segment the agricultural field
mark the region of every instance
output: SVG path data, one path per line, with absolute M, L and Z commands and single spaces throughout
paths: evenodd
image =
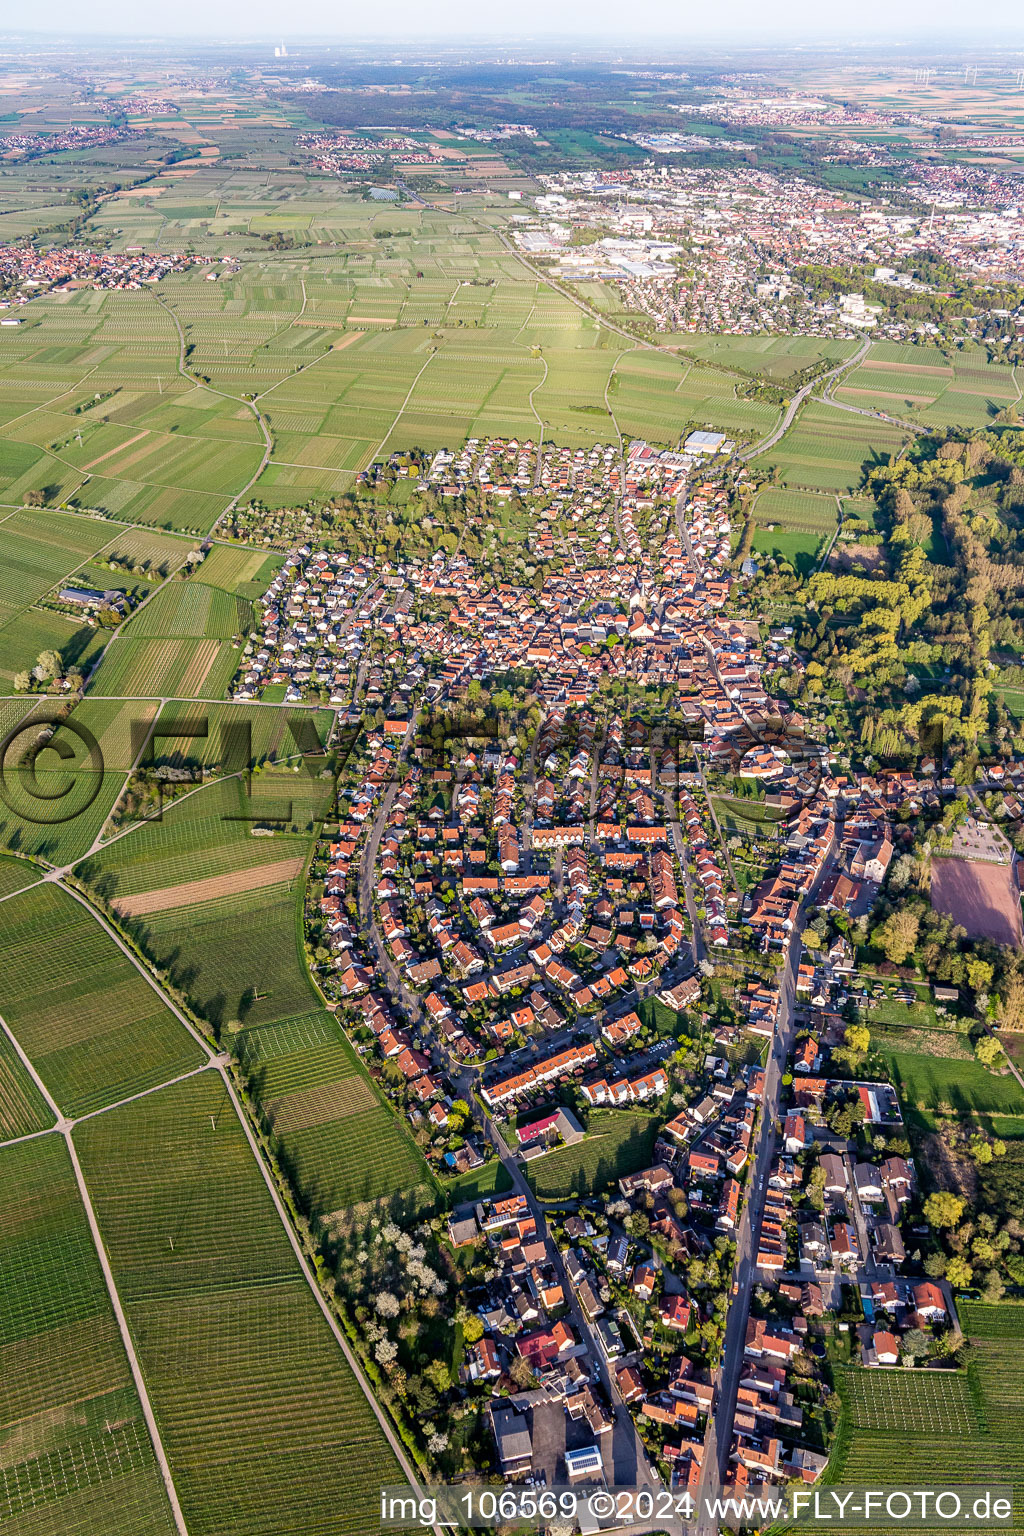
M 8 512 L 0 521 L 0 536 L 3 540 L 4 558 L 0 579 L 0 623 L 6 624 L 9 619 L 36 601 L 73 573 L 83 561 L 103 549 L 110 542 L 110 530 L 99 520 L 40 510 L 24 509 Z
M 778 490 L 769 488 L 761 491 L 756 498 L 753 509 L 759 528 L 766 528 L 771 523 L 780 528 L 815 532 L 823 536 L 833 532 L 837 525 L 837 501 L 834 497 L 792 490 Z
M 784 437 L 766 454 L 755 461 L 759 467 L 771 468 L 777 466 L 787 487 L 850 494 L 861 485 L 865 469 L 888 460 L 889 454 L 898 450 L 906 435 L 888 423 L 841 412 L 824 404 L 812 401 L 805 405 Z
M 375 1523 L 379 1484 L 401 1478 L 385 1439 L 302 1273 L 223 1083 L 216 1074 L 204 1074 L 98 1117 L 77 1130 L 76 1142 L 191 1536 L 294 1536 L 316 1530 L 361 1536 Z M 258 1406 L 259 1434 L 253 1433 L 253 1406 Z
M 187 555 L 195 546 L 194 541 L 183 536 L 161 533 L 147 527 L 116 529 L 104 550 L 104 556 L 141 568 L 152 577 L 167 577 L 182 567 Z
M 383 1099 L 321 1001 L 309 978 L 301 941 L 300 910 L 314 817 L 321 814 L 325 786 L 303 774 L 269 769 L 254 777 L 251 803 L 237 780 L 221 780 L 166 808 L 161 821 L 140 826 L 93 856 L 80 871 L 149 956 L 168 971 L 175 983 L 239 1057 L 299 1192 L 309 1207 L 327 1216 L 355 1204 L 403 1195 L 421 1208 L 434 1205 L 435 1183 L 406 1128 Z M 243 815 L 255 816 L 260 807 L 296 816 L 269 836 L 255 836 Z
M 34 605 L 70 578 L 109 542 L 110 530 L 100 521 L 73 515 L 26 509 L 8 512 L 0 521 L 4 558 L 0 574 L 0 693 L 13 694 L 16 674 L 32 669 L 40 652 L 51 648 L 60 652 L 66 668 L 74 666 L 85 672 L 103 644 L 103 635 L 72 616 Z M 5 449 L 0 443 L 0 465 Z
M 115 908 L 123 907 L 126 924 L 144 951 L 169 974 L 196 1010 L 218 1028 L 240 1021 L 255 1023 L 302 1012 L 316 1002 L 300 945 L 299 908 L 311 838 L 311 816 L 321 813 L 325 787 L 301 774 L 269 771 L 254 778 L 251 801 L 239 780 L 220 781 L 164 810 L 162 821 L 145 824 L 101 851 L 83 870 L 101 897 Z M 252 827 L 284 815 L 292 818 L 268 835 L 253 835 Z M 137 916 L 132 916 L 132 900 L 144 892 L 148 898 Z M 250 885 L 260 886 L 258 907 L 249 896 Z M 271 877 L 263 884 L 253 871 L 270 869 Z M 226 883 L 212 890 L 206 882 L 215 878 Z
M 861 1369 L 851 1369 L 842 1373 L 840 1387 L 851 1424 L 861 1430 L 967 1437 L 978 1432 L 979 1424 L 966 1373 L 957 1371 L 901 1373 Z
M 70 1117 L 86 1114 L 199 1067 L 205 1058 L 200 1048 L 89 910 L 65 890 L 47 883 L 35 886 L 0 904 L 0 1012 L 60 1108 Z
M 0 1030 L 0 1142 L 32 1134 L 53 1124 L 54 1117 L 45 1100 L 32 1079 L 6 1033 Z
M 11 708 L 22 715 L 17 735 L 12 737 L 5 762 L 4 795 L 0 808 L 0 837 L 8 847 L 61 866 L 82 857 L 101 833 L 136 758 L 143 749 L 159 706 L 151 701 L 97 700 L 87 696 L 74 705 L 64 721 L 59 718 L 65 708 L 58 700 L 11 701 Z M 9 733 L 14 723 L 13 717 L 6 727 Z
M 110 905 L 142 892 L 163 891 L 196 880 L 245 871 L 266 864 L 307 857 L 310 845 L 311 816 L 319 812 L 324 790 L 319 783 L 310 783 L 304 774 L 270 770 L 254 776 L 251 801 L 242 782 L 234 780 L 217 781 L 164 807 L 161 820 L 144 823 L 98 850 L 77 872 Z M 254 835 L 252 829 L 291 812 L 270 834 Z
M 282 563 L 282 555 L 267 554 L 264 550 L 216 543 L 205 557 L 199 572 L 202 584 L 250 599 L 262 597 Z
M 323 764 L 313 743 L 326 744 L 334 717 L 329 710 L 292 706 L 276 708 L 240 703 L 215 703 L 190 704 L 171 702 L 162 707 L 152 741 L 152 761 L 180 766 L 187 764 L 215 767 L 231 772 L 261 768 L 306 756 L 305 777 L 321 772 Z M 280 780 L 281 787 L 291 793 L 291 781 Z M 252 796 L 263 793 L 258 784 L 254 784 Z
M 1024 1384 L 1019 1367 L 1021 1343 L 1024 1339 L 1024 1306 L 1008 1300 L 994 1306 L 973 1302 L 959 1302 L 962 1324 L 975 1355 L 969 1374 L 841 1369 L 835 1374 L 845 1410 L 835 1454 L 826 1474 L 827 1482 L 870 1486 L 944 1487 L 954 1468 L 956 1483 L 1014 1485 L 1015 1504 L 1024 1496 Z
M 194 578 L 169 581 L 116 633 L 91 683 L 91 693 L 98 697 L 222 698 L 240 660 L 239 642 L 252 628 L 253 610 L 248 600 Z
M 122 522 L 204 533 L 259 469 L 265 443 L 255 414 L 243 400 L 223 398 L 178 375 L 179 338 L 174 320 L 153 292 L 88 292 L 41 296 L 7 348 L 8 362 L 0 388 L 0 407 L 17 401 L 19 413 L 5 423 L 0 440 L 0 494 L 6 502 L 22 500 L 30 491 L 42 493 L 48 504 L 68 503 Z
M 243 1031 L 233 1044 L 279 1146 L 283 1162 L 306 1205 L 328 1217 L 352 1206 L 401 1195 L 423 1208 L 434 1204 L 435 1184 L 405 1127 L 371 1081 L 341 1030 L 324 1010 Z
M 175 1526 L 64 1141 L 56 1135 L 0 1150 L 0 1293 L 0 1527 L 11 1536 L 34 1536 L 57 1530 L 75 1536 L 173 1536 Z
M 830 340 L 809 336 L 763 336 L 721 333 L 675 337 L 682 350 L 698 359 L 770 379 L 773 383 L 784 384 L 807 368 L 819 362 L 835 365 L 856 352 L 856 341 L 841 339 Z
M 592 1193 L 606 1188 L 625 1175 L 649 1164 L 659 1123 L 657 1115 L 635 1110 L 598 1110 L 591 1111 L 586 1139 L 572 1146 L 560 1148 L 530 1162 L 526 1168 L 526 1178 L 539 1198 L 551 1200 Z
M 293 505 L 350 490 L 358 469 L 396 447 L 453 445 L 468 436 L 513 435 L 583 446 L 615 437 L 616 429 L 674 446 L 683 430 L 701 424 L 756 439 L 778 420 L 778 409 L 737 395 L 737 378 L 665 352 L 637 351 L 523 266 L 477 214 L 402 208 L 399 231 L 374 241 L 367 205 L 337 190 L 320 203 L 294 186 L 284 198 L 305 211 L 294 219 L 266 200 L 265 180 L 238 170 L 230 182 L 212 168 L 192 177 L 187 206 L 153 196 L 158 227 L 179 239 L 202 221 L 204 249 L 238 226 L 267 234 L 304 228 L 335 245 L 331 255 L 280 253 L 239 251 L 240 266 L 209 283 L 203 266 L 170 276 L 154 292 L 49 294 L 34 302 L 30 321 L 11 339 L 9 367 L 0 385 L 0 420 L 17 403 L 18 411 L 0 430 L 0 498 L 15 502 L 31 490 L 129 524 L 207 533 L 236 497 L 251 494 L 270 506 Z M 124 225 L 129 199 L 107 203 L 97 222 Z M 140 244 L 156 237 L 139 224 L 149 205 L 133 197 L 129 206 Z M 188 378 L 178 374 L 179 325 L 188 353 Z M 256 409 L 272 435 L 272 454 L 260 473 L 265 441 Z M 804 347 L 779 362 L 804 366 Z
M 970 427 L 985 427 L 1006 407 L 1021 400 L 1021 392 L 1011 367 L 989 361 L 986 348 L 966 346 L 947 355 L 937 348 L 885 342 L 873 343 L 867 357 L 836 386 L 836 398 L 857 406 L 911 419 L 935 429 L 956 425 Z
M 26 860 L 0 854 L 0 900 L 33 884 L 41 877 L 41 871 Z
M 103 631 L 83 624 L 69 615 L 37 607 L 28 609 L 9 619 L 0 629 L 0 693 L 11 695 L 15 693 L 14 680 L 20 673 L 32 670 L 41 652 L 52 649 L 59 652 L 65 672 L 75 667 L 85 674 L 101 652 L 107 636 Z

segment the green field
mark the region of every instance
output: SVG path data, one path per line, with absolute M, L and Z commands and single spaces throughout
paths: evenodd
M 41 871 L 28 861 L 0 854 L 0 898 L 13 894 L 36 882 L 41 876 Z
M 0 1141 L 11 1140 L 34 1133 L 53 1124 L 54 1117 L 7 1035 L 0 1030 Z
M 5 556 L 0 568 L 0 693 L 13 694 L 15 676 L 34 667 L 39 653 L 50 648 L 60 652 L 66 669 L 74 666 L 85 672 L 102 647 L 104 636 L 75 617 L 36 605 L 73 576 L 110 541 L 110 530 L 100 521 L 70 514 L 27 509 L 7 512 L 0 519 L 0 534 Z M 5 458 L 11 447 L 0 440 L 0 482 Z
M 195 1008 L 236 1052 L 307 1208 L 328 1215 L 357 1203 L 404 1195 L 423 1207 L 435 1202 L 435 1184 L 406 1127 L 376 1089 L 310 982 L 299 932 L 299 912 L 312 836 L 312 818 L 324 796 L 323 784 L 302 774 L 269 770 L 255 778 L 251 803 L 237 781 L 219 781 L 165 810 L 162 821 L 138 827 L 82 866 L 83 877 L 115 908 L 146 954 L 167 971 Z M 233 819 L 259 805 L 282 808 L 287 794 L 301 831 L 278 830 L 273 837 L 253 837 L 249 822 Z M 227 879 L 233 892 L 212 896 L 198 882 Z M 157 910 L 133 913 L 132 899 L 156 898 Z M 273 879 L 259 885 L 258 902 L 248 887 L 268 869 Z
M 169 892 L 164 910 L 190 906 L 192 899 L 185 887 L 195 882 L 263 866 L 305 859 L 310 846 L 311 814 L 319 810 L 319 787 L 302 774 L 272 770 L 253 776 L 251 797 L 242 782 L 231 779 L 216 781 L 164 808 L 161 819 L 145 823 L 102 848 L 79 868 L 79 872 L 108 904 L 156 890 Z M 253 836 L 252 827 L 267 821 L 271 815 L 287 817 L 270 835 Z M 172 734 L 166 740 L 170 750 L 183 739 Z M 292 825 L 302 827 L 302 832 L 291 832 Z M 244 880 L 239 880 L 239 890 L 244 895 Z M 263 711 L 265 717 L 279 712 Z
M 890 453 L 896 452 L 905 439 L 905 434 L 887 423 L 846 413 L 821 403 L 811 401 L 805 405 L 786 434 L 767 454 L 755 461 L 760 468 L 778 466 L 787 487 L 850 494 L 861 485 L 865 468 L 888 461 Z
M 12 740 L 5 766 L 4 799 L 0 807 L 0 838 L 9 847 L 61 866 L 83 856 L 101 831 L 121 791 L 133 761 L 142 749 L 158 707 L 151 701 L 98 700 L 87 697 L 74 705 L 66 721 L 53 727 L 65 710 L 60 700 L 10 700 L 11 717 L 24 716 L 18 736 Z M 53 739 L 41 746 L 40 731 Z
M 754 504 L 754 512 L 759 528 L 773 523 L 784 529 L 805 530 L 824 535 L 835 530 L 837 523 L 837 510 L 835 498 L 806 492 L 766 488 L 759 493 Z
M 882 342 L 873 344 L 866 359 L 842 379 L 835 396 L 851 404 L 915 420 L 933 429 L 951 426 L 979 427 L 987 425 L 1001 410 L 1021 397 L 1009 365 L 990 362 L 985 348 L 966 347 L 952 351 L 949 358 L 938 348 Z
M 496 1157 L 481 1167 L 444 1182 L 443 1189 L 450 1207 L 454 1208 L 505 1193 L 513 1187 L 512 1180 L 503 1163 Z
M 110 199 L 95 220 L 118 243 L 174 242 L 178 248 L 201 231 L 203 245 L 242 254 L 240 268 L 208 284 L 203 267 L 169 277 L 154 291 L 46 294 L 33 301 L 31 326 L 4 340 L 9 362 L 0 390 L 0 423 L 6 402 L 19 408 L 0 433 L 0 499 L 12 502 L 32 491 L 142 527 L 206 532 L 259 471 L 265 440 L 246 395 L 252 394 L 273 441 L 273 454 L 251 489 L 268 506 L 300 504 L 350 489 L 359 468 L 395 447 L 441 448 L 473 435 L 543 436 L 578 447 L 615 438 L 615 429 L 674 445 L 685 427 L 699 423 L 756 439 L 777 421 L 779 409 L 738 395 L 736 378 L 669 352 L 637 351 L 523 266 L 482 220 L 437 209 L 402 209 L 403 234 L 382 242 L 368 240 L 376 210 L 344 192 L 295 182 L 269 198 L 264 178 L 210 167 L 189 178 L 189 198 Z M 845 343 L 758 338 L 740 361 L 782 377 Z M 332 242 L 332 253 L 254 251 L 256 235 L 278 230 Z M 178 374 L 179 324 L 189 351 L 187 368 L 211 387 Z M 209 580 L 241 588 L 224 573 L 220 556 Z
M 315 1531 L 364 1536 L 375 1522 L 380 1481 L 399 1480 L 399 1471 L 385 1440 L 304 1278 L 221 1079 L 208 1073 L 91 1120 L 76 1133 L 76 1141 L 191 1536 L 294 1536 Z
M 1024 689 L 1009 687 L 1003 687 L 996 690 L 999 697 L 1005 705 L 1010 714 L 1019 719 L 1024 717 Z
M 231 772 L 290 759 L 313 748 L 314 739 L 324 744 L 334 718 L 330 711 L 289 706 L 279 709 L 241 703 L 207 703 L 191 705 L 169 703 L 161 711 L 158 732 L 154 740 L 153 755 L 156 762 L 217 764 Z M 311 755 L 307 770 L 318 773 L 323 765 Z M 266 798 L 262 785 L 254 779 L 252 796 Z M 180 721 L 182 734 L 175 736 L 171 729 Z M 292 787 L 295 781 L 284 779 L 282 785 Z M 305 793 L 304 782 L 299 793 Z
M 206 556 L 200 569 L 200 578 L 204 584 L 250 598 L 262 596 L 282 562 L 281 555 L 268 555 L 263 551 L 220 544 L 214 546 Z
M 239 653 L 230 638 L 248 635 L 253 619 L 252 605 L 245 599 L 192 578 L 167 583 L 124 625 L 110 645 L 92 681 L 91 690 L 96 696 L 141 697 L 221 698 L 238 665 Z
M 821 536 L 811 533 L 786 530 L 772 532 L 757 528 L 752 539 L 752 552 L 771 555 L 792 565 L 800 575 L 806 576 L 812 573 L 816 566 L 824 546 L 824 540 Z
M 702 335 L 681 335 L 675 339 L 682 349 L 700 359 L 768 378 L 777 383 L 784 383 L 817 361 L 826 361 L 833 364 L 844 360 L 856 350 L 856 343 L 849 340 L 830 340 L 809 336 L 763 336 L 722 333 Z
M 52 610 L 30 608 L 8 620 L 0 629 L 0 693 L 14 694 L 14 680 L 19 673 L 32 670 L 41 651 L 52 649 L 60 653 L 65 671 L 75 666 L 85 674 L 98 655 L 107 637 L 104 632 L 81 624 L 75 619 Z
M 856 1428 L 869 1431 L 895 1431 L 942 1436 L 966 1437 L 978 1433 L 979 1424 L 966 1373 L 958 1371 L 899 1373 L 884 1371 L 853 1369 L 842 1373 L 841 1388 L 851 1424 Z
M 0 1151 L 0 1296 L 0 1529 L 12 1536 L 41 1536 L 55 1531 L 80 1536 L 173 1536 L 175 1526 L 63 1139 L 53 1135 Z
M 0 574 L 0 623 L 39 599 L 78 568 L 84 559 L 102 549 L 110 541 L 110 532 L 101 521 L 65 514 L 26 509 L 7 513 L 0 521 L 5 559 Z
M 1024 1115 L 1024 1092 L 1012 1075 L 997 1076 L 977 1062 L 900 1051 L 887 1053 L 893 1080 L 902 1102 L 927 1112 L 947 1105 L 953 1113 Z
M 49 884 L 36 886 L 0 904 L 0 1012 L 61 1109 L 68 1115 L 86 1114 L 200 1066 L 205 1058 L 200 1048 L 85 906 L 65 891 Z
M 327 1216 L 356 1204 L 403 1195 L 412 1196 L 419 1205 L 434 1203 L 434 1186 L 422 1158 L 400 1120 L 369 1079 L 340 1028 L 325 1011 L 245 1031 L 236 1041 L 237 1052 L 281 1149 L 282 1159 L 307 1206 Z
M 606 1188 L 624 1175 L 649 1165 L 660 1119 L 656 1115 L 636 1110 L 595 1109 L 590 1113 L 587 1138 L 575 1145 L 558 1149 L 526 1165 L 526 1177 L 535 1193 L 542 1199 L 560 1199 L 592 1193 Z

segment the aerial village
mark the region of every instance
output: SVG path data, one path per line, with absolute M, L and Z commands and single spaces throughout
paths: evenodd
M 475 486 L 490 505 L 517 496 L 555 513 L 531 519 L 530 539 L 563 538 L 561 572 L 530 588 L 497 581 L 456 551 L 401 566 L 300 546 L 272 582 L 234 683 L 235 698 L 324 699 L 336 708 L 348 744 L 336 826 L 318 850 L 306 921 L 325 996 L 443 1183 L 489 1192 L 451 1204 L 446 1238 L 471 1267 L 466 1296 L 477 1323 L 462 1375 L 466 1401 L 489 1419 L 496 1471 L 540 1485 L 618 1476 L 644 1465 L 681 1490 L 700 1486 L 709 1424 L 729 1437 L 730 1487 L 745 1492 L 820 1478 L 837 1409 L 820 1364 L 839 1338 L 868 1367 L 904 1361 L 903 1337 L 960 1338 L 947 1282 L 905 1270 L 920 1193 L 893 1086 L 851 1076 L 851 1020 L 867 1019 L 874 1001 L 837 926 L 866 918 L 907 833 L 899 812 L 949 791 L 943 780 L 843 771 L 811 722 L 769 697 L 762 674 L 780 661 L 799 667 L 789 632 L 723 616 L 731 580 L 725 439 L 699 432 L 674 454 L 638 442 L 582 453 L 499 439 L 425 457 L 414 473 L 441 497 Z M 614 1155 L 553 1205 L 537 1196 L 549 1160 L 588 1144 L 601 1117 L 651 1113 L 654 1131 L 621 1173 Z M 778 815 L 778 831 L 749 878 L 738 878 L 735 840 L 722 837 L 719 785 L 748 783 Z M 496 717 L 478 708 L 484 684 L 530 676 L 531 716 L 508 691 Z M 723 1386 L 729 1315 L 742 1316 L 738 1378 Z M 651 689 L 670 706 L 668 732 L 644 716 Z M 800 941 L 811 909 L 823 940 L 812 950 Z
M 523 254 L 567 282 L 602 279 L 615 284 L 627 308 L 650 316 L 657 331 L 808 334 L 853 337 L 869 331 L 875 339 L 936 338 L 942 334 L 941 316 L 904 315 L 855 292 L 817 291 L 808 281 L 807 267 L 856 271 L 895 296 L 938 294 L 942 286 L 913 276 L 916 267 L 938 259 L 979 279 L 1024 273 L 1024 249 L 1017 181 L 1012 174 L 975 167 L 923 164 L 903 169 L 905 194 L 889 203 L 856 200 L 799 176 L 790 177 L 744 164 L 708 169 L 652 161 L 640 168 L 620 171 L 574 170 L 541 177 L 546 193 L 534 199 L 534 212 L 513 214 L 514 237 Z M 1024 313 L 998 313 L 1004 337 L 1024 329 Z M 686 146 L 660 146 L 663 153 Z
M 210 268 L 209 276 L 216 280 L 220 268 L 228 272 L 237 266 L 230 258 L 210 258 L 191 252 L 148 253 L 138 248 L 98 252 L 85 248 L 67 247 L 40 250 L 27 242 L 0 244 L 0 310 L 11 311 L 0 323 L 17 324 L 16 311 L 44 292 L 65 293 L 80 289 L 108 289 L 129 290 L 156 283 L 172 272 L 183 272 L 197 265 Z

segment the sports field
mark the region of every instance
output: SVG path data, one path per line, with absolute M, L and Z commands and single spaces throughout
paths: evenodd
M 1019 946 L 1024 940 L 1019 886 L 1015 868 L 1010 865 L 958 858 L 941 858 L 934 861 L 931 888 L 932 906 L 937 910 L 951 914 L 966 930 L 970 937 L 991 939 L 999 943 Z
M 751 545 L 753 554 L 768 554 L 791 564 L 800 575 L 807 576 L 813 572 L 820 558 L 825 542 L 823 537 L 814 533 L 785 528 L 775 531 L 756 528 Z

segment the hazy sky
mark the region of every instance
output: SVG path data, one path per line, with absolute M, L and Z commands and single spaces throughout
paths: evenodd
M 376 5 L 339 4 L 332 0 L 177 0 L 173 4 L 148 7 L 125 0 L 54 0 L 34 14 L 22 10 L 18 19 L 36 30 L 135 35 L 267 36 L 336 38 L 339 42 L 377 36 L 396 40 L 429 37 L 461 38 L 499 36 L 523 43 L 531 36 L 558 36 L 584 44 L 589 40 L 614 38 L 626 44 L 660 36 L 678 43 L 690 37 L 764 40 L 772 35 L 814 44 L 829 36 L 898 37 L 917 44 L 983 35 L 987 43 L 1019 44 L 1024 33 L 1024 13 L 1018 0 L 980 0 L 966 8 L 960 0 L 856 0 L 850 5 L 822 5 L 819 0 L 782 0 L 778 3 L 749 0 L 629 0 L 518 0 L 510 6 L 480 4 L 480 0 L 392 0 Z

